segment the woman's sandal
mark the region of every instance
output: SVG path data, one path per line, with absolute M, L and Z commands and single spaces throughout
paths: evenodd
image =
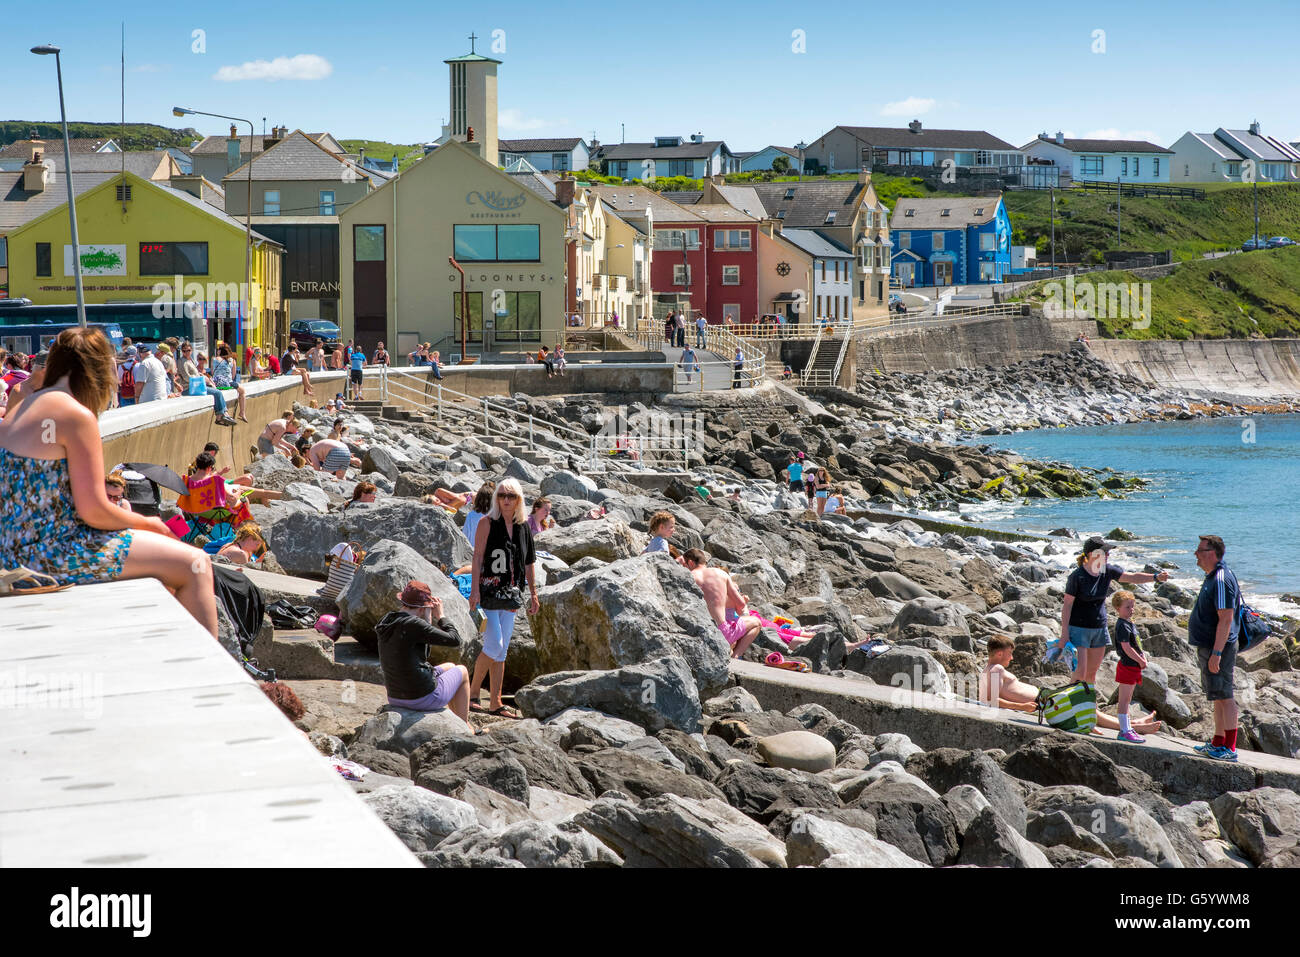
M 469 705 L 469 711 L 472 713 L 483 714 L 487 714 L 489 713 L 488 709 L 477 701 L 472 701 Z
M 487 712 L 489 715 L 517 720 L 522 717 L 518 711 L 511 707 L 503 704 L 501 707 Z
M 0 596 L 38 595 L 62 591 L 72 587 L 72 583 L 61 585 L 51 576 L 31 570 L 23 566 L 10 570 L 0 571 Z M 32 583 L 24 586 L 23 582 Z

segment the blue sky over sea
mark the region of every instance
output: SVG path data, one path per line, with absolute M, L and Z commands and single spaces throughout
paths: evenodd
M 1300 8 L 1293 0 L 1260 0 L 1245 9 L 1194 0 L 1174 4 L 1098 1 L 1085 6 L 1044 4 L 991 17 L 986 5 L 943 1 L 923 7 L 835 2 L 807 6 L 765 1 L 708 9 L 687 3 L 541 5 L 511 1 L 485 6 L 395 0 L 387 4 L 230 2 L 210 9 L 67 1 L 28 7 L 3 30 L 6 119 L 53 120 L 59 115 L 52 63 L 26 52 L 39 42 L 61 45 L 69 119 L 106 122 L 119 118 L 119 31 L 126 25 L 126 119 L 222 133 L 222 121 L 172 117 L 173 104 L 226 114 L 336 135 L 414 143 L 436 138 L 448 108 L 445 59 L 468 51 L 472 31 L 479 50 L 500 59 L 500 136 L 596 136 L 603 141 L 634 140 L 699 132 L 741 151 L 814 138 L 835 125 L 903 126 L 915 118 L 930 127 L 985 129 L 1019 147 L 1044 130 L 1082 136 L 1149 139 L 1165 147 L 1189 129 L 1243 128 L 1257 118 L 1267 134 L 1300 140 L 1292 71 Z

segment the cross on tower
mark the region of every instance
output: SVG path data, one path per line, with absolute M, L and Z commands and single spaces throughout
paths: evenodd
M 477 38 L 476 34 L 472 33 L 468 38 L 471 39 L 471 55 L 475 52 L 474 48 L 474 44 Z

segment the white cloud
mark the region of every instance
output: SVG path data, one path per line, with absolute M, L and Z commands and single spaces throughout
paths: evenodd
M 1158 143 L 1155 131 L 1145 129 L 1139 130 L 1121 130 L 1117 128 L 1106 128 L 1088 131 L 1078 138 L 1087 139 L 1122 140 L 1140 140 Z M 1066 137 L 1075 138 L 1069 133 L 1065 133 Z
M 518 109 L 509 108 L 498 112 L 498 124 L 500 128 L 510 130 L 527 131 L 540 129 L 552 125 L 549 120 L 533 117 L 525 117 Z
M 903 100 L 888 103 L 880 110 L 882 116 L 919 116 L 929 112 L 935 107 L 937 101 L 932 98 L 909 97 Z
M 222 66 L 214 76 L 217 81 L 234 82 L 246 80 L 319 80 L 329 76 L 333 70 L 332 64 L 323 57 L 312 54 L 301 54 L 291 57 L 277 57 L 271 61 L 261 60 L 249 61 L 237 66 Z

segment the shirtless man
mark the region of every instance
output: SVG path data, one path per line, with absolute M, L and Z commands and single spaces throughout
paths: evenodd
M 739 659 L 758 635 L 762 627 L 759 619 L 751 615 L 743 614 L 747 603 L 729 574 L 721 569 L 707 567 L 707 557 L 700 549 L 692 548 L 682 556 L 682 564 L 690 570 L 703 596 L 709 611 L 723 636 L 732 647 L 731 657 Z M 729 621 L 726 616 L 726 611 L 730 606 L 741 616 Z
M 281 417 L 270 421 L 261 435 L 257 438 L 257 451 L 263 458 L 278 451 L 290 458 L 296 453 L 296 449 L 284 438 L 286 432 L 293 429 L 295 417 L 291 409 L 283 412 Z
M 980 698 L 981 702 L 1007 709 L 1031 713 L 1036 711 L 1036 701 L 1039 691 L 1037 687 L 1019 680 L 1008 669 L 1016 645 L 1011 637 L 1002 635 L 992 635 L 988 641 L 989 662 L 980 678 Z M 1149 715 L 1144 719 L 1133 721 L 1133 728 L 1140 733 L 1155 733 L 1161 729 L 1163 723 Z M 1100 735 L 1100 728 L 1120 731 L 1118 720 L 1097 708 L 1097 726 L 1092 733 Z
M 308 450 L 307 457 L 309 463 L 313 468 L 334 473 L 337 478 L 345 478 L 348 466 L 360 467 L 361 462 L 357 457 L 352 455 L 348 446 L 342 441 L 327 438 L 317 442 Z

